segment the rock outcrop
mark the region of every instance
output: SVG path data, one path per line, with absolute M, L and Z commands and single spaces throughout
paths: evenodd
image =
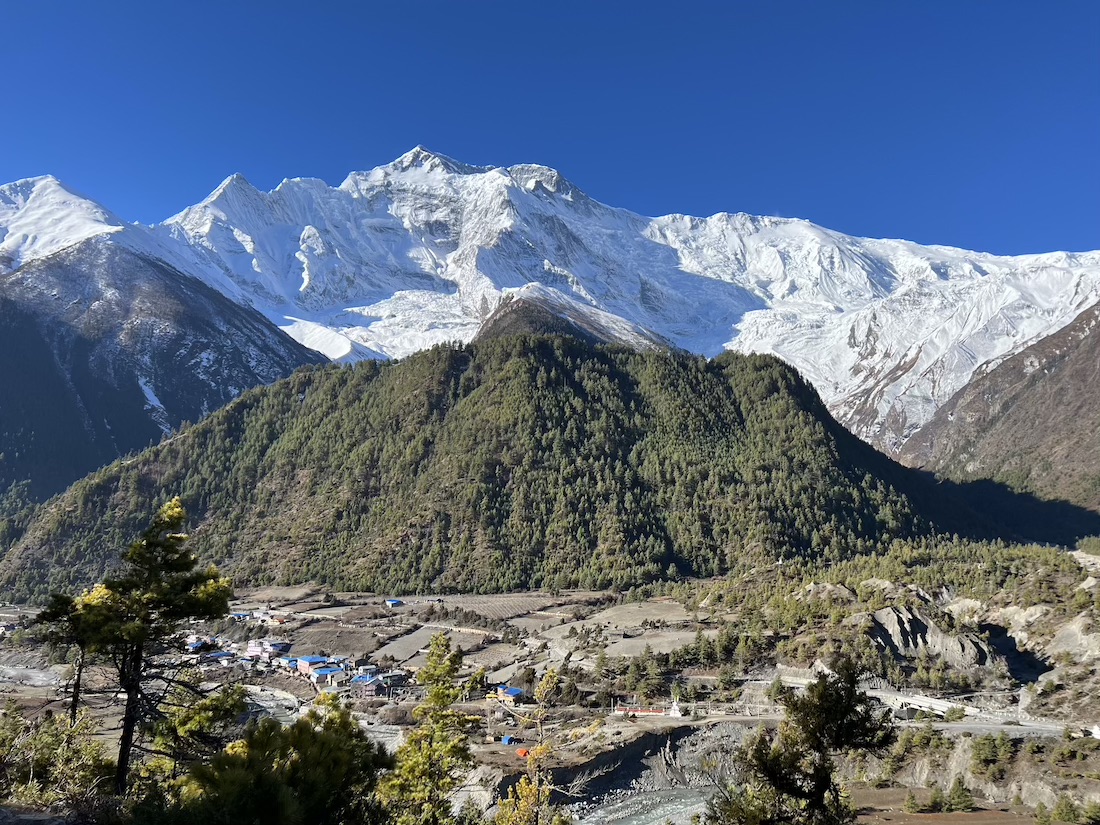
M 951 633 L 944 631 L 924 612 L 918 609 L 901 606 L 892 606 L 875 611 L 871 616 L 872 620 L 871 635 L 880 644 L 899 657 L 913 658 L 925 654 L 941 659 L 951 667 L 964 668 L 986 665 L 992 661 L 994 654 L 989 645 L 976 634 L 967 632 Z

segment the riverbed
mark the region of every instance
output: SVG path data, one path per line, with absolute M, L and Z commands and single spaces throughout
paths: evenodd
M 669 822 L 675 825 L 690 825 L 692 815 L 703 814 L 709 793 L 701 788 L 681 788 L 619 795 L 596 806 L 576 814 L 576 825 L 664 825 Z

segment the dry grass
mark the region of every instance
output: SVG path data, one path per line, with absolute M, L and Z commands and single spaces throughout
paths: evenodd
M 902 810 L 909 789 L 895 788 L 880 789 L 856 787 L 852 789 L 852 802 L 859 812 L 858 822 L 868 825 L 888 822 L 892 825 L 938 825 L 951 822 L 955 825 L 1026 825 L 1035 821 L 1031 814 L 1013 809 L 1006 805 L 992 805 L 967 813 L 951 813 L 935 814 L 931 813 L 909 814 Z M 930 791 L 915 788 L 914 793 L 919 803 L 926 802 Z

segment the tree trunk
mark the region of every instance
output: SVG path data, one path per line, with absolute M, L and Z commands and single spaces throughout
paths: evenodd
M 81 692 L 82 676 L 85 664 L 85 651 L 82 645 L 79 649 L 78 657 L 74 667 L 74 676 L 69 713 L 70 721 L 70 727 L 74 727 L 76 723 Z
M 143 653 L 140 645 L 134 650 L 125 654 L 120 682 L 126 694 L 126 703 L 122 724 L 115 780 L 115 791 L 118 796 L 124 796 L 128 789 L 128 777 L 134 739 L 140 712 L 139 704 L 140 700 L 141 672 Z

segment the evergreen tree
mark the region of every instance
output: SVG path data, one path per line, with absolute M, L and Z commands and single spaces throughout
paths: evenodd
M 943 809 L 949 812 L 968 812 L 973 810 L 975 806 L 973 795 L 963 781 L 961 776 L 956 776 L 947 795 L 945 808 Z
M 66 718 L 48 713 L 36 721 L 28 720 L 14 703 L 9 703 L 0 716 L 0 799 L 40 807 L 60 806 L 69 811 L 82 813 L 88 810 L 99 793 L 100 786 L 111 774 L 112 768 L 101 742 L 93 737 L 94 730 L 90 721 L 81 712 L 73 724 Z
M 125 701 L 115 777 L 115 792 L 123 796 L 127 791 L 134 745 L 140 724 L 158 704 L 146 694 L 148 667 L 151 657 L 166 650 L 181 623 L 190 618 L 220 619 L 227 613 L 230 590 L 229 580 L 220 577 L 216 568 L 199 569 L 195 558 L 186 547 L 187 536 L 181 531 L 188 516 L 177 497 L 162 506 L 147 529 L 123 554 L 120 573 L 76 598 L 70 609 L 55 611 L 57 633 L 64 633 L 66 628 L 80 628 L 79 633 L 95 643 L 112 661 Z M 53 606 L 61 606 L 61 600 L 53 600 Z
M 1078 823 L 1080 816 L 1080 811 L 1076 805 L 1069 796 L 1061 793 L 1051 814 L 1052 821 L 1064 823 Z
M 158 771 L 167 779 L 176 779 L 190 767 L 209 760 L 220 751 L 239 733 L 239 720 L 246 710 L 245 693 L 240 685 L 227 686 L 207 691 L 199 687 L 199 673 L 188 673 L 177 679 L 160 703 L 157 715 L 149 727 L 152 735 L 151 750 L 158 755 L 152 766 L 146 765 L 146 772 Z
M 389 819 L 375 797 L 376 785 L 382 770 L 392 765 L 392 759 L 367 736 L 336 697 L 321 694 L 313 710 L 286 728 L 270 717 L 249 724 L 242 739 L 230 743 L 207 764 L 196 764 L 179 786 L 178 801 L 168 814 L 182 825 L 237 825 L 245 822 L 266 825 L 383 825 Z M 160 817 L 150 816 L 147 821 L 151 825 Z
M 1086 803 L 1080 814 L 1079 821 L 1080 825 L 1100 825 L 1100 804 L 1094 801 Z
M 713 825 L 776 825 L 797 822 L 813 825 L 838 825 L 851 822 L 855 818 L 835 777 L 834 753 L 843 752 L 882 752 L 895 738 L 895 730 L 888 714 L 876 711 L 870 700 L 858 687 L 860 673 L 853 661 L 843 658 L 834 661 L 832 674 L 823 673 L 800 694 L 785 693 L 786 717 L 775 734 L 762 729 L 735 755 L 736 781 L 723 786 L 708 804 L 707 821 Z
M 910 789 L 907 794 L 903 804 L 903 810 L 907 813 L 913 814 L 920 812 L 921 808 L 912 789 Z
M 48 644 L 55 649 L 72 646 L 76 648 L 76 657 L 73 666 L 69 711 L 70 724 L 75 726 L 82 696 L 82 687 L 84 671 L 90 657 L 95 654 L 101 641 L 98 637 L 101 629 L 90 615 L 81 609 L 84 596 L 75 598 L 66 594 L 55 593 L 50 596 L 49 604 L 35 619 L 36 625 L 45 628 L 45 638 Z
M 493 825 L 568 825 L 570 818 L 551 804 L 553 788 L 551 781 L 545 776 L 527 773 L 520 777 L 519 782 L 509 788 L 507 797 L 499 801 L 498 811 L 493 821 Z
M 383 779 L 380 795 L 392 817 L 394 825 L 453 825 L 456 821 L 452 808 L 453 794 L 472 762 L 466 730 L 466 719 L 451 707 L 462 691 L 454 685 L 461 665 L 461 654 L 451 649 L 450 640 L 444 632 L 432 636 L 425 665 L 417 674 L 417 681 L 426 688 L 425 701 L 413 712 L 418 724 L 395 754 L 397 767 Z
M 942 788 L 938 783 L 932 787 L 926 811 L 934 813 L 946 811 L 947 800 Z

